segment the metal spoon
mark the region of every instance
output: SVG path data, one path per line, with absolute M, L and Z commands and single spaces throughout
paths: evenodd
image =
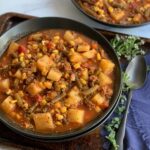
M 126 72 L 129 78 L 129 82 L 133 85 L 129 92 L 128 98 L 126 106 L 126 109 L 124 113 L 124 116 L 121 122 L 116 138 L 117 143 L 119 146 L 118 150 L 123 150 L 123 140 L 125 135 L 125 131 L 127 119 L 128 112 L 131 101 L 132 95 L 132 90 L 138 89 L 142 87 L 144 84 L 146 79 L 147 73 L 147 68 L 145 60 L 143 56 L 136 56 L 136 57 L 132 59 L 132 60 L 127 67 L 125 72 Z

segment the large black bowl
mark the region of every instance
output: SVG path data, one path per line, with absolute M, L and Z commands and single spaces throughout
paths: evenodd
M 105 22 L 101 20 L 99 20 L 95 17 L 88 13 L 81 7 L 77 1 L 78 0 L 72 0 L 73 3 L 76 7 L 78 9 L 84 14 L 93 20 L 99 23 L 110 26 L 114 27 L 123 28 L 128 28 L 141 26 L 145 25 L 150 24 L 150 21 L 145 22 L 136 24 L 131 24 L 127 25 L 123 24 L 116 24 Z
M 53 17 L 48 17 L 46 18 L 38 18 L 29 20 L 22 23 L 14 27 L 5 33 L 0 37 L 0 56 L 4 53 L 7 48 L 9 44 L 12 40 L 18 40 L 23 37 L 31 33 L 47 29 L 68 29 L 76 31 L 81 33 L 89 37 L 94 40 L 95 40 L 101 45 L 112 60 L 115 64 L 116 65 L 115 70 L 115 80 L 114 93 L 111 100 L 110 107 L 102 115 L 98 116 L 93 120 L 83 127 L 79 129 L 70 131 L 70 132 L 51 134 L 43 134 L 28 130 L 21 127 L 17 124 L 8 119 L 2 111 L 0 113 L 0 121 L 16 132 L 24 136 L 34 139 L 38 140 L 51 141 L 57 141 L 68 140 L 73 138 L 78 137 L 87 133 L 94 129 L 100 125 L 105 121 L 106 121 L 110 114 L 112 113 L 118 102 L 118 98 L 121 91 L 122 79 L 121 74 L 121 70 L 119 62 L 117 57 L 113 49 L 110 45 L 108 41 L 100 34 L 91 28 L 83 24 L 69 19 Z

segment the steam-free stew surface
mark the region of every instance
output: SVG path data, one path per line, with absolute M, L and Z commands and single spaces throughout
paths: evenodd
M 79 4 L 83 10 L 85 10 L 88 14 L 93 16 L 94 17 L 98 20 L 109 23 L 116 24 L 128 25 L 133 24 L 139 24 L 141 23 L 150 21 L 150 0 L 76 0 Z
M 44 132 L 49 133 L 69 131 L 83 126 L 93 119 L 97 116 L 102 114 L 109 106 L 113 91 L 113 81 L 115 64 L 110 60 L 105 52 L 97 42 L 90 39 L 77 32 L 67 30 L 53 30 L 55 29 L 34 33 L 16 42 L 12 41 L 7 50 L 0 60 L 0 90 L 1 110 L 13 121 L 17 123 L 21 126 L 28 129 L 39 132 Z

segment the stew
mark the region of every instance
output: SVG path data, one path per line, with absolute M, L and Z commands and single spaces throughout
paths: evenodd
M 38 132 L 52 133 L 69 131 L 83 126 L 105 111 L 109 106 L 113 92 L 115 65 L 109 58 L 101 46 L 95 41 L 81 34 L 74 31 L 58 29 L 52 29 L 31 34 L 23 38 L 16 42 L 12 41 L 7 50 L 1 58 L 0 61 L 0 90 L 1 110 L 13 121 L 17 123 L 24 128 Z
M 88 14 L 93 16 L 94 17 L 98 20 L 109 23 L 114 24 L 120 24 L 124 25 L 139 24 L 145 22 L 150 21 L 150 0 L 77 0 L 77 1 L 83 10 L 85 10 Z

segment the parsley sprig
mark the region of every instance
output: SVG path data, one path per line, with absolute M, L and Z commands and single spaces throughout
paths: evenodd
M 114 39 L 111 40 L 111 44 L 113 48 L 114 48 L 119 59 L 124 58 L 128 61 L 130 60 L 137 55 L 141 55 L 145 54 L 141 47 L 144 43 L 144 41 L 137 37 L 133 36 L 121 36 L 117 35 Z M 130 90 L 133 85 L 129 82 L 129 78 L 127 74 L 123 72 L 123 82 L 122 93 L 119 99 L 120 102 L 118 107 L 117 108 L 114 113 L 115 113 L 115 117 L 110 120 L 105 126 L 105 128 L 108 133 L 108 134 L 106 137 L 106 138 L 112 145 L 114 150 L 118 150 L 118 146 L 116 142 L 116 131 L 118 130 L 121 120 L 121 118 L 125 109 L 125 105 L 127 100 L 126 93 Z M 150 68 L 147 69 L 150 70 Z
M 145 52 L 141 49 L 141 45 L 145 44 L 144 43 L 144 41 L 137 37 L 133 36 L 121 36 L 117 35 L 114 39 L 111 40 L 111 44 L 112 46 L 115 50 L 119 59 L 122 57 L 124 57 L 128 60 L 130 60 L 137 55 L 143 55 Z

